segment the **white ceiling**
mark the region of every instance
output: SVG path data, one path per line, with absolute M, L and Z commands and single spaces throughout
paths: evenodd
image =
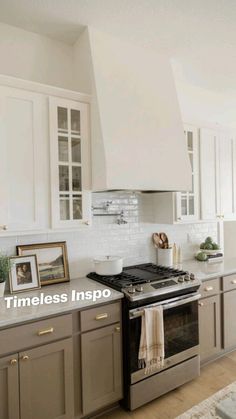
M 84 26 L 91 25 L 99 29 L 158 50 L 164 50 L 173 60 L 176 74 L 192 84 L 216 91 L 227 92 L 236 92 L 236 0 L 230 0 L 0 0 L 0 21 L 23 28 L 27 30 L 50 36 L 58 40 L 73 44 Z

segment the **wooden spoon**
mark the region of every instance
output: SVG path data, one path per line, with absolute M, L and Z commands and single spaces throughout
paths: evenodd
M 154 245 L 157 248 L 162 248 L 163 244 L 163 243 L 159 234 L 157 233 L 153 233 L 152 238 Z

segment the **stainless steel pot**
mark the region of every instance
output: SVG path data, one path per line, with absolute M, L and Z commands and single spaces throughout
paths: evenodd
M 95 271 L 98 275 L 107 276 L 113 275 L 117 275 L 121 273 L 123 268 L 123 260 L 121 257 L 117 256 L 107 256 L 103 257 L 99 257 L 95 259 L 94 258 Z

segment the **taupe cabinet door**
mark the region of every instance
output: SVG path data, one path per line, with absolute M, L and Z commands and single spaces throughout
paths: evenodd
M 118 323 L 111 326 L 104 327 L 100 329 L 82 334 L 82 380 L 83 384 L 82 388 L 83 414 L 87 414 L 109 404 L 119 400 L 122 398 L 122 370 L 121 347 L 120 324 Z
M 236 346 L 236 320 L 235 322 L 236 316 L 236 290 L 235 290 L 223 294 L 223 304 L 224 332 L 224 340 L 223 338 L 224 344 L 224 349 L 229 349 Z
M 73 406 L 73 366 L 72 339 L 68 339 L 53 343 L 20 353 L 20 395 L 21 393 L 20 403 L 21 419 L 71 419 L 74 417 Z
M 203 299 L 199 303 L 199 332 L 200 348 L 200 352 L 201 362 L 209 358 L 221 350 L 221 332 L 220 309 L 220 296 L 218 295 Z
M 4 358 L 0 358 L 0 419 L 19 419 L 19 390 L 18 367 L 18 354 L 14 354 Z

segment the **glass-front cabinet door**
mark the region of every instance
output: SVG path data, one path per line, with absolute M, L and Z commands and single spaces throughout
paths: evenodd
M 90 196 L 90 170 L 88 124 L 88 104 L 54 98 L 50 98 L 50 126 L 51 148 L 51 178 L 52 200 L 52 223 L 53 227 L 72 227 L 84 223 L 89 224 L 91 207 Z
M 177 222 L 185 221 L 190 220 L 195 220 L 199 218 L 199 152 L 198 135 L 198 131 L 196 127 L 190 126 L 185 126 L 184 131 L 188 152 L 192 173 L 192 187 L 191 191 L 181 192 L 176 193 L 176 214 Z

